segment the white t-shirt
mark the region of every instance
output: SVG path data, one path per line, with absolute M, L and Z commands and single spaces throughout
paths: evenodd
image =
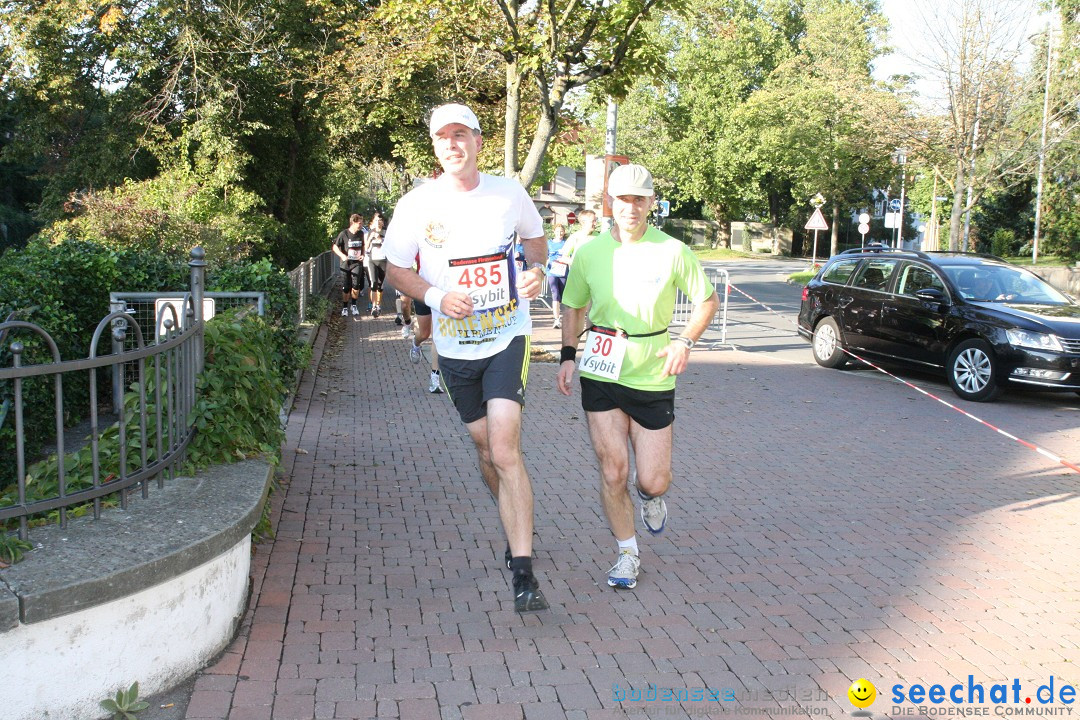
M 453 189 L 445 177 L 423 184 L 400 199 L 386 233 L 383 248 L 390 263 L 402 267 L 412 267 L 419 252 L 420 275 L 429 283 L 445 291 L 459 291 L 468 294 L 474 301 L 474 314 L 461 320 L 446 317 L 436 306 L 432 308 L 432 335 L 439 355 L 461 359 L 487 358 L 504 349 L 515 336 L 532 334 L 528 301 L 520 301 L 517 289 L 517 269 L 513 260 L 515 237 L 536 238 L 544 235 L 542 219 L 522 186 L 515 180 L 480 173 L 480 182 L 474 190 L 464 192 Z

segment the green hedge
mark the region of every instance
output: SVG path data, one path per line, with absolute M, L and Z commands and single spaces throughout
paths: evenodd
M 33 322 L 49 333 L 58 346 L 62 360 L 86 358 L 94 329 L 109 312 L 108 292 L 175 292 L 188 290 L 190 272 L 187 259 L 152 251 L 120 249 L 82 240 L 66 240 L 53 245 L 39 238 L 20 251 L 10 250 L 0 255 L 0 321 L 12 310 L 38 306 L 32 315 L 18 318 Z M 212 257 L 208 259 L 207 291 L 262 291 L 266 293 L 266 322 L 272 333 L 272 365 L 280 381 L 288 382 L 304 361 L 306 348 L 298 339 L 298 297 L 286 274 L 266 260 L 215 265 Z M 27 453 L 30 460 L 40 457 L 44 441 L 55 434 L 53 378 L 46 377 L 23 382 Z M 88 373 L 69 373 L 64 378 L 65 427 L 81 422 L 89 408 Z M 14 418 L 9 415 L 0 432 L 0 489 L 15 479 Z M 44 341 L 22 331 L 17 337 L 25 346 L 23 365 L 50 362 Z M 109 372 L 101 371 L 98 376 L 99 398 L 111 398 Z M 11 366 L 10 341 L 0 348 L 0 366 Z M 0 382 L 0 402 L 14 393 L 11 384 Z M 112 352 L 106 332 L 98 354 Z

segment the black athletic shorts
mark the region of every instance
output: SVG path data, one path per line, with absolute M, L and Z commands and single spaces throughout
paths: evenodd
M 675 390 L 648 391 L 629 388 L 614 382 L 605 382 L 581 377 L 581 400 L 583 409 L 587 412 L 602 412 L 618 409 L 625 413 L 635 422 L 642 427 L 649 430 L 660 430 L 673 424 Z
M 431 316 L 431 309 L 421 300 L 414 299 L 413 300 L 413 310 L 415 315 L 420 316 Z
M 463 422 L 467 424 L 478 420 L 486 416 L 488 399 L 497 398 L 511 399 L 524 406 L 524 393 L 527 382 L 530 356 L 530 337 L 518 336 L 503 350 L 488 358 L 474 359 L 456 359 L 439 356 L 439 368 L 444 388 L 454 404 Z
M 362 263 L 358 262 L 341 268 L 342 278 L 342 293 L 350 293 L 353 289 L 360 291 L 364 290 L 366 274 Z

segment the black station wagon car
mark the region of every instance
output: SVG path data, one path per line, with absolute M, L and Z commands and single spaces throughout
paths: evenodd
M 949 252 L 933 253 L 877 250 L 848 252 L 833 256 L 804 288 L 798 324 L 800 334 L 811 340 L 815 360 L 824 367 L 839 368 L 850 359 L 845 350 L 876 360 L 896 361 L 926 369 L 944 371 L 955 393 L 966 400 L 989 401 L 998 396 L 1005 385 L 1080 392 L 1080 305 L 1027 270 L 992 256 Z

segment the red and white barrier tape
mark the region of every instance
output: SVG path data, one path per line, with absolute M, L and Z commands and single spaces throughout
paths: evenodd
M 1080 466 L 1069 461 L 1035 444 L 1022 439 L 982 419 L 930 392 L 911 383 L 895 375 L 850 351 L 842 348 L 844 353 L 904 385 L 960 413 L 966 417 L 977 422 L 1001 435 L 1014 441 L 1075 472 L 1080 474 Z M 729 288 L 788 322 L 796 325 L 797 332 L 797 323 L 793 323 L 790 318 L 783 315 L 729 282 Z

